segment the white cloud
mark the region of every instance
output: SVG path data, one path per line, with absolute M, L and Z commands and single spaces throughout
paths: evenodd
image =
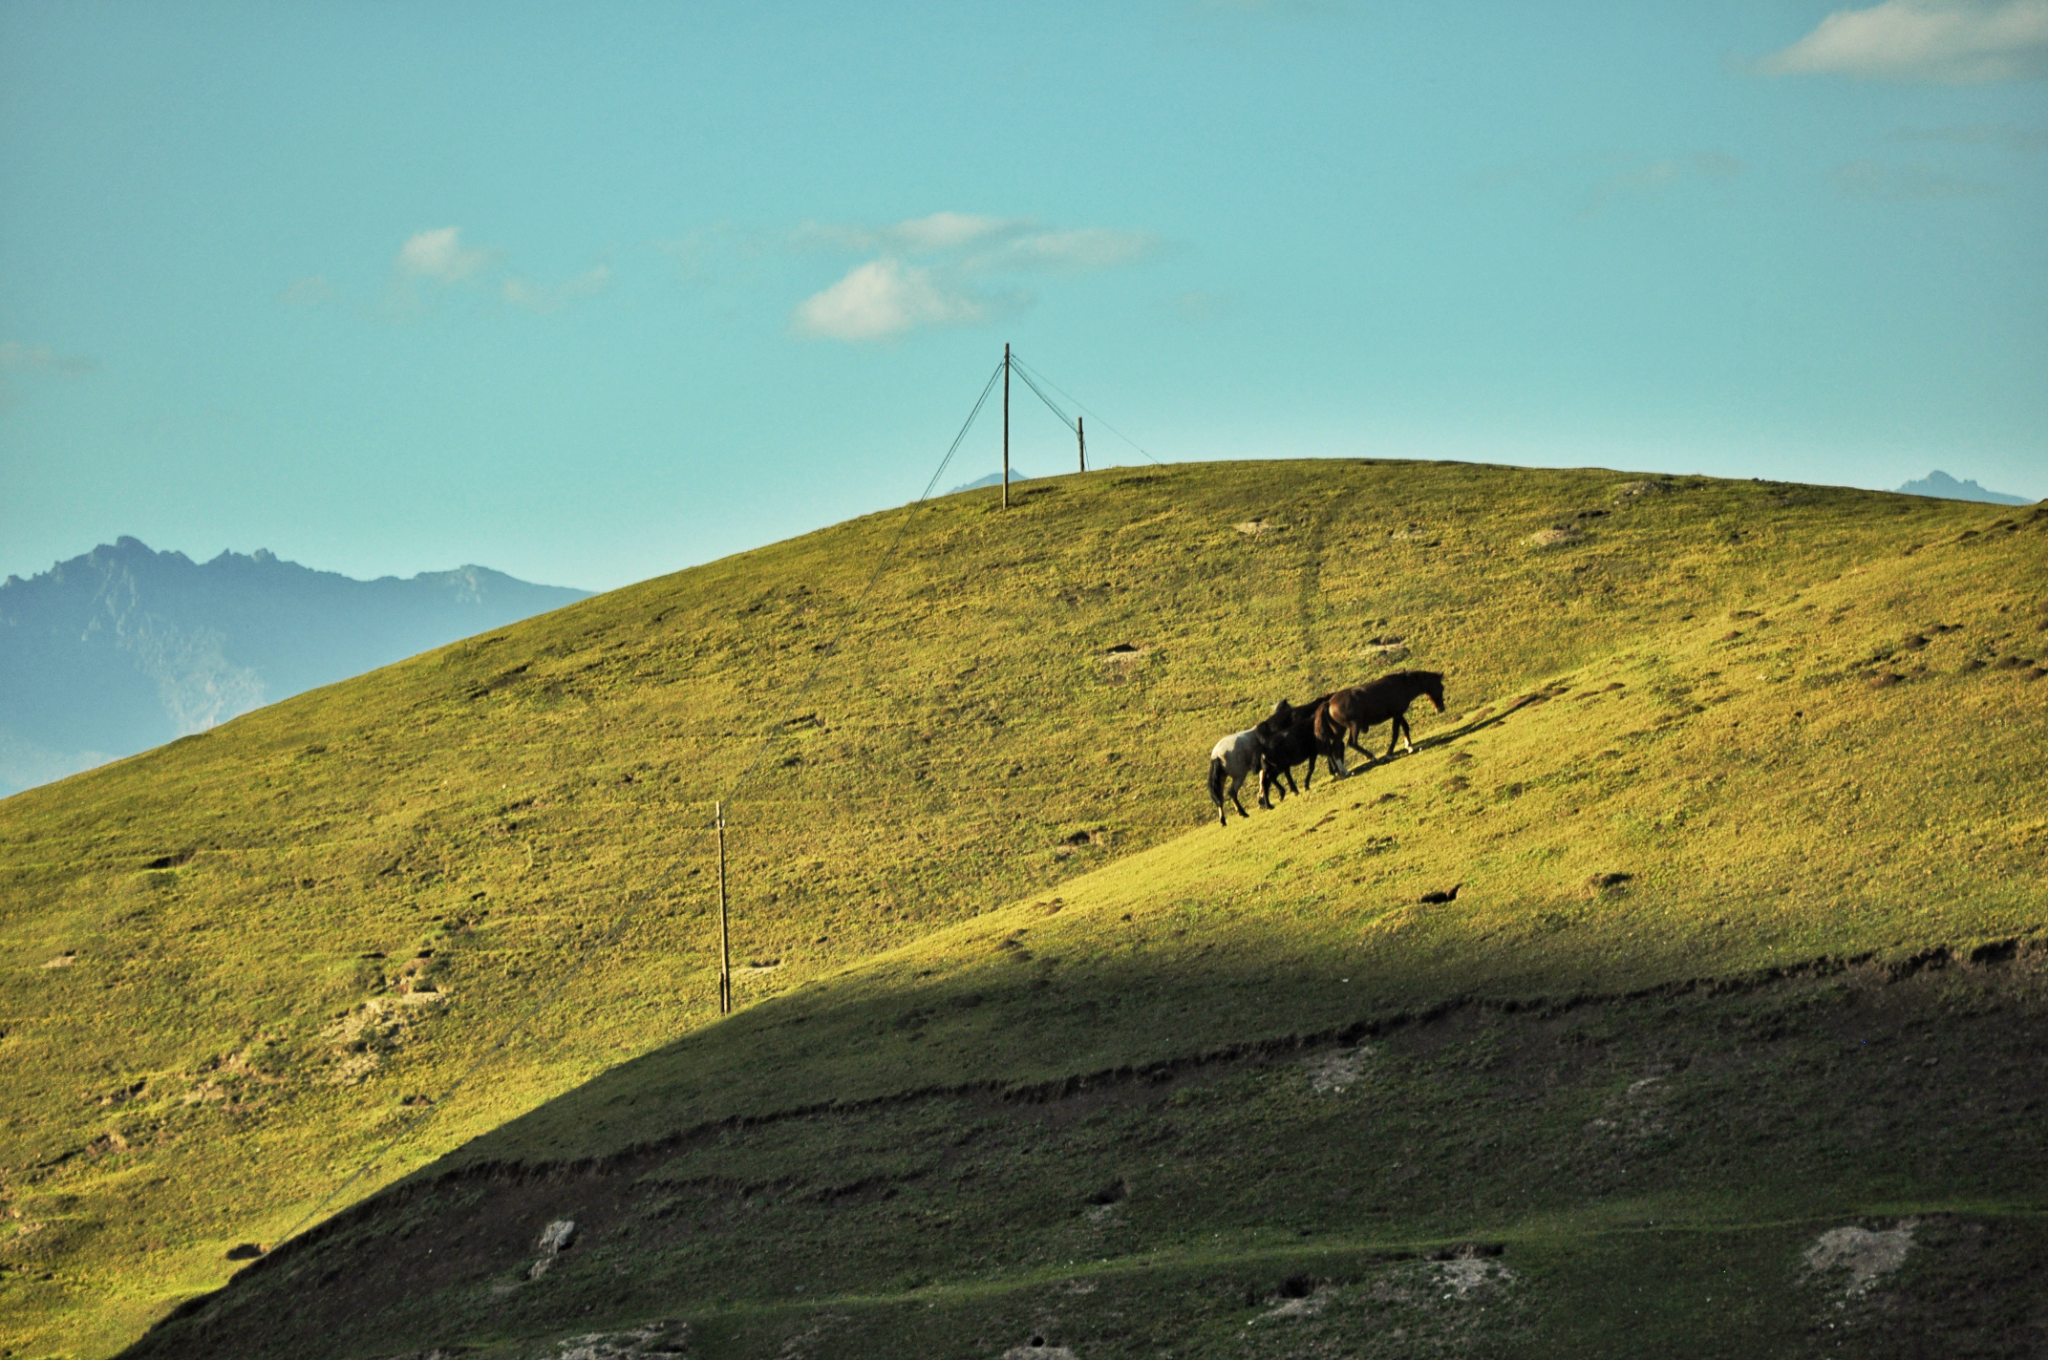
M 501 294 L 506 302 L 543 315 L 555 314 L 565 310 L 575 302 L 603 291 L 611 282 L 612 270 L 608 265 L 601 264 L 558 285 L 540 286 L 522 278 L 507 278 L 501 286 Z
M 848 341 L 882 340 L 921 327 L 940 327 L 974 323 L 987 316 L 987 304 L 961 289 L 942 286 L 928 269 L 906 265 L 886 257 L 857 266 L 833 285 L 800 303 L 792 318 L 793 329 L 801 335 Z
M 1872 8 L 1831 12 L 1808 36 L 1757 63 L 1757 69 L 1767 75 L 1822 74 L 1915 83 L 1969 84 L 2026 79 L 2048 71 L 2048 0 L 1888 0 Z
M 334 292 L 332 284 L 322 276 L 315 274 L 295 281 L 279 295 L 279 301 L 285 305 L 303 307 L 313 307 L 331 298 Z
M 405 242 L 394 261 L 394 270 L 403 277 L 429 279 L 445 284 L 463 282 L 493 262 L 494 254 L 489 250 L 461 245 L 460 227 L 452 227 L 417 232 Z
M 13 341 L 0 342 L 0 370 L 50 373 L 70 377 L 81 376 L 98 368 L 97 361 L 85 356 L 61 355 L 45 344 L 26 345 Z
M 1028 296 L 1015 287 L 997 288 L 993 281 L 1029 274 L 1076 274 L 1129 266 L 1155 257 L 1165 249 L 1165 240 L 1152 233 L 1101 228 L 1048 230 L 1033 219 L 945 211 L 884 226 L 806 223 L 790 238 L 797 248 L 872 253 L 878 257 L 852 269 L 831 287 L 803 301 L 791 317 L 792 330 L 801 335 L 854 341 L 887 338 L 916 328 L 970 324 L 1028 303 Z
M 1879 201 L 1908 202 L 1983 196 L 1998 193 L 1999 185 L 1962 179 L 1920 165 L 1888 165 L 1867 159 L 1840 166 L 1830 177 L 1837 191 L 1845 197 Z

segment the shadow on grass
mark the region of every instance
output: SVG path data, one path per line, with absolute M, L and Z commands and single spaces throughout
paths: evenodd
M 1802 1245 L 1843 1221 L 1884 1225 L 1953 1205 L 1996 1216 L 2036 1195 L 2045 1134 L 2030 1112 L 2043 1094 L 2044 950 L 2020 950 L 1981 966 L 1892 974 L 1828 961 L 1746 982 L 1535 1002 L 1453 1001 L 1419 1013 L 1347 1018 L 1338 982 L 1316 1002 L 1274 999 L 1285 979 L 1229 964 L 1127 965 L 1070 985 L 1014 963 L 1012 978 L 896 979 L 858 995 L 775 1001 L 611 1071 L 275 1252 L 133 1348 L 131 1355 L 349 1355 L 402 1335 L 414 1349 L 674 1319 L 734 1334 L 735 1353 L 775 1355 L 789 1336 L 740 1343 L 754 1319 L 786 1315 L 797 1332 L 844 1313 L 901 1342 L 910 1317 L 952 1308 L 963 1345 L 987 1325 L 1081 1318 L 1102 1329 L 1119 1314 L 1075 1302 L 1101 1291 L 1166 1331 L 1190 1329 L 1189 1290 L 1203 1298 L 1199 1328 L 1234 1329 L 1325 1289 L 1327 1301 L 1435 1256 L 1547 1273 L 1546 1344 L 1506 1348 L 1529 1355 L 1598 1334 L 1621 1296 L 1637 1326 L 1680 1326 L 1694 1295 L 1748 1293 L 1746 1312 L 1704 1314 L 1732 1354 L 1755 1354 L 1758 1335 L 1800 1337 L 1816 1297 L 1797 1274 Z M 1646 1231 L 1723 1233 L 1728 1252 L 1641 1251 Z M 1233 1042 L 1189 1018 L 1203 1004 L 1225 1006 L 1239 1027 Z M 2025 1295 L 2042 1272 L 2031 1268 L 1986 1290 L 1990 1304 Z M 577 1225 L 568 1253 L 535 1244 L 557 1222 Z M 1417 1278 L 1481 1281 L 1476 1265 Z M 1585 1278 L 1543 1262 L 1577 1255 Z

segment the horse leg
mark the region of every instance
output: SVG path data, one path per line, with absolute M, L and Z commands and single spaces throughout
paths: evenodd
M 1243 806 L 1238 794 L 1244 778 L 1243 773 L 1233 777 L 1230 787 L 1230 796 L 1232 801 L 1238 808 L 1241 818 L 1248 818 L 1248 813 Z
M 1396 715 L 1393 720 L 1390 736 L 1390 742 L 1387 754 L 1387 758 L 1391 759 L 1396 745 L 1401 742 L 1407 724 L 1403 715 Z M 1412 753 L 1412 744 L 1408 749 Z

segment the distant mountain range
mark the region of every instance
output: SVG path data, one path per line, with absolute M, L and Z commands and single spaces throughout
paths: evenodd
M 1943 471 L 1934 470 L 1924 479 L 1908 482 L 1896 489 L 1899 493 L 1946 499 L 2013 505 L 2023 505 L 2033 503 L 2024 497 L 1987 490 L 1973 480 L 1958 481 Z
M 0 797 L 205 729 L 272 701 L 361 673 L 445 643 L 581 600 L 589 591 L 533 584 L 481 567 L 363 581 L 282 560 L 264 549 L 250 556 L 226 552 L 200 565 L 176 551 L 158 553 L 128 536 L 25 580 L 11 575 L 0 586 Z
M 967 490 L 998 486 L 1003 483 L 1003 474 L 999 471 L 952 488 L 945 494 L 952 494 Z M 1010 471 L 1009 480 L 1014 484 L 1031 478 L 1013 466 Z

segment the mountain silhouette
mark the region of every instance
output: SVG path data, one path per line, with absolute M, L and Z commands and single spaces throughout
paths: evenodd
M 1004 475 L 999 471 L 975 480 L 952 487 L 946 494 L 954 494 L 962 491 L 1002 485 Z M 1027 475 L 1014 466 L 1010 469 L 1009 480 L 1013 484 L 1030 479 Z
M 1908 482 L 1896 489 L 1901 493 L 1937 498 L 2011 505 L 2031 504 L 2028 498 L 1987 490 L 1973 480 L 1959 481 L 1942 471 L 1934 470 L 1924 479 Z
M 479 566 L 366 581 L 311 569 L 260 549 L 252 555 L 225 552 L 203 564 L 125 536 L 27 579 L 9 575 L 0 586 L 0 797 L 204 729 L 270 702 L 378 667 L 427 649 L 586 598 L 587 591 L 531 584 Z

